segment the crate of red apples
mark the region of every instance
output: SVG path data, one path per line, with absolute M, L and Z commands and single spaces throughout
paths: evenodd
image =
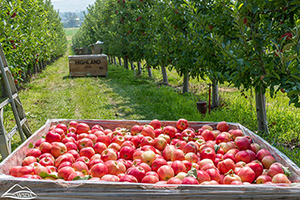
M 179 199 L 183 198 L 190 199 L 202 198 L 245 199 L 259 198 L 268 199 L 295 199 L 300 198 L 300 170 L 292 161 L 257 135 L 241 125 L 236 123 L 228 123 L 224 121 L 218 123 L 210 122 L 189 122 L 183 118 L 176 121 L 160 121 L 155 119 L 151 121 L 89 120 L 48 120 L 45 125 L 0 164 L 0 190 L 6 190 L 14 184 L 22 184 L 34 191 L 37 196 L 42 199 L 53 198 L 66 199 L 71 198 L 84 198 L 129 199 L 150 198 Z

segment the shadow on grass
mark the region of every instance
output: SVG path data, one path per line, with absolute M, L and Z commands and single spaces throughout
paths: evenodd
M 134 72 L 130 70 L 125 70 L 122 68 L 113 66 L 109 66 L 109 70 L 108 75 L 109 79 L 103 80 L 118 96 L 116 99 L 112 99 L 112 102 L 115 106 L 118 112 L 117 115 L 122 118 L 127 119 L 135 119 L 135 117 L 145 120 L 159 119 L 160 120 L 177 120 L 180 118 L 185 118 L 191 121 L 201 121 L 203 116 L 199 113 L 196 106 L 197 98 L 190 94 L 181 94 L 177 92 L 177 90 L 171 87 L 162 85 L 158 83 L 155 83 L 153 79 L 149 79 L 146 75 L 134 76 Z

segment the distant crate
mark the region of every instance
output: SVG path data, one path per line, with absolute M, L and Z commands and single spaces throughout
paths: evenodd
M 75 55 L 69 56 L 69 67 L 70 75 L 71 77 L 90 76 L 107 76 L 107 70 L 108 72 L 107 65 L 107 55 L 103 54 L 98 54 L 96 55 Z

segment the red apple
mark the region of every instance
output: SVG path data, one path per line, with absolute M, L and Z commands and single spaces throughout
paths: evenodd
M 173 145 L 168 145 L 168 147 L 167 145 L 163 151 L 163 156 L 166 161 L 170 161 L 171 160 L 171 156 L 172 156 L 174 149 L 175 151 L 175 146 Z
M 197 181 L 198 180 L 193 177 L 186 177 L 184 178 L 183 179 L 181 184 L 193 184 L 197 185 L 200 183 Z
M 104 135 L 101 135 L 97 137 L 96 144 L 98 142 L 102 142 L 103 143 L 107 146 L 109 146 L 109 145 L 111 142 L 110 138 L 108 136 Z
M 90 170 L 90 175 L 93 177 L 98 177 L 100 178 L 107 174 L 108 174 L 108 170 L 107 166 L 103 163 L 98 163 L 94 165 Z
M 67 146 L 67 151 L 73 150 L 77 150 L 77 145 L 75 143 L 71 142 L 66 142 L 68 143 L 65 143 L 66 148 Z
M 41 143 L 45 142 L 46 141 L 45 138 L 41 138 L 39 139 L 35 142 L 34 148 L 35 147 L 39 147 Z
M 40 149 L 42 153 L 50 153 L 52 146 L 49 142 L 42 142 L 39 147 L 39 149 Z
M 261 164 L 258 162 L 253 161 L 253 162 L 248 163 L 246 166 L 251 168 L 255 173 L 255 178 L 256 178 L 261 175 L 262 175 L 263 171 L 263 167 L 262 164 Z
M 152 138 L 155 138 L 155 134 L 154 129 L 153 127 L 149 125 L 145 125 L 143 128 L 142 132 L 140 133 L 144 136 L 148 136 Z
M 37 158 L 33 156 L 27 156 L 29 157 L 25 157 L 22 162 L 22 166 L 27 166 L 31 164 L 32 163 L 37 162 Z
M 219 162 L 217 166 L 219 170 L 222 174 L 226 174 L 227 173 L 231 170 L 234 170 L 235 166 L 235 165 L 234 161 L 228 158 L 226 159 L 225 159 Z
M 175 127 L 169 125 L 167 126 L 163 129 L 163 134 L 169 135 L 170 138 L 174 138 L 177 131 Z
M 141 183 L 152 183 L 153 184 L 158 182 L 159 180 L 159 178 L 157 176 L 153 175 L 146 175 L 146 177 L 145 175 L 141 181 Z
M 55 132 L 51 131 L 49 131 L 46 135 L 45 139 L 47 143 L 48 142 L 50 143 L 55 142 L 60 142 L 61 140 L 61 135 Z
M 10 168 L 9 175 L 16 177 L 18 177 L 18 174 L 19 170 L 23 167 L 21 166 L 14 166 Z
M 176 177 L 174 177 L 170 178 L 167 182 L 167 184 L 178 184 L 178 185 L 182 183 L 182 180 L 181 179 Z
M 79 150 L 83 149 L 81 148 L 89 147 L 93 147 L 94 145 L 93 141 L 91 139 L 87 138 L 83 138 L 79 139 L 78 137 L 78 140 L 77 145 Z
M 56 158 L 60 156 L 61 155 L 62 155 L 67 152 L 67 147 L 65 146 L 66 145 L 60 142 L 53 142 L 52 145 L 52 149 L 51 147 L 50 153 Z
M 197 178 L 200 184 L 201 183 L 205 181 L 210 181 L 211 179 L 209 174 L 205 171 L 201 170 L 197 170 Z
M 141 161 L 146 163 L 151 166 L 153 162 L 156 158 L 155 153 L 152 151 L 144 151 L 141 155 Z
M 214 148 L 210 147 L 207 147 L 203 149 L 200 153 L 200 158 L 203 159 L 207 158 L 212 160 L 214 161 L 216 157 L 216 154 Z
M 101 153 L 101 157 L 104 162 L 108 161 L 109 160 L 117 160 L 117 155 L 115 151 L 111 149 L 107 149 L 105 150 Z
M 75 179 L 73 178 L 80 177 L 85 177 L 85 176 L 82 172 L 76 171 L 72 173 L 71 173 L 67 179 L 67 181 L 71 181 Z
M 235 156 L 236 163 L 237 162 L 242 161 L 246 163 L 249 163 L 251 160 L 251 158 L 248 152 L 246 151 L 239 151 Z
M 36 158 L 40 156 L 42 153 L 40 150 L 40 149 L 35 148 L 33 149 L 29 149 L 29 151 L 27 151 L 26 156 L 26 157 L 31 156 L 36 157 Z
M 79 123 L 76 128 L 76 133 L 79 134 L 84 133 L 88 133 L 90 129 L 89 125 L 85 123 Z
M 198 159 L 197 155 L 194 153 L 190 152 L 185 155 L 185 160 L 186 160 L 192 163 L 197 163 Z
M 264 168 L 266 169 L 270 169 L 269 168 L 271 165 L 272 164 L 276 162 L 276 159 L 271 155 L 267 155 L 263 157 L 261 161 L 261 163 L 262 163 Z
M 185 160 L 185 156 L 182 150 L 178 149 L 174 149 L 172 152 L 171 157 L 171 161 L 180 160 L 180 161 Z
M 172 163 L 172 164 L 171 166 L 173 170 L 175 175 L 176 175 L 181 172 L 185 172 L 186 174 L 187 170 L 185 165 L 182 161 L 176 160 Z
M 167 145 L 168 144 L 166 140 L 162 137 L 158 137 L 154 139 L 154 147 L 161 151 L 164 150 L 164 149 Z
M 196 143 L 192 141 L 190 141 L 183 147 L 182 151 L 186 154 L 190 152 L 195 153 L 197 153 L 198 149 L 198 147 Z
M 67 166 L 65 167 L 64 167 L 58 170 L 58 174 L 57 175 L 58 177 L 63 179 L 67 181 L 69 176 L 76 171 L 71 167 Z
M 219 183 L 221 178 L 220 175 L 219 171 L 217 170 L 219 169 L 213 168 L 209 168 L 211 169 L 207 169 L 206 171 L 209 175 L 212 181 L 213 180 L 214 180 Z
M 217 129 L 222 132 L 227 132 L 229 129 L 229 125 L 226 123 L 228 122 L 222 121 L 217 124 Z
M 155 129 L 160 129 L 161 127 L 161 122 L 159 120 L 155 119 L 153 120 L 148 124 L 151 126 Z
M 237 146 L 239 150 L 246 150 L 251 148 L 250 145 L 251 143 L 248 137 L 244 136 L 239 136 L 237 137 L 236 137 L 234 141 Z
M 94 159 L 92 160 L 91 160 L 87 163 L 85 164 L 87 164 L 89 169 L 90 169 L 96 164 L 101 163 L 105 163 L 100 159 Z M 86 159 L 88 159 L 87 157 Z
M 176 123 L 176 128 L 182 131 L 188 128 L 188 121 L 185 119 L 179 119 Z
M 232 184 L 233 181 L 242 181 L 240 177 L 237 175 L 233 173 L 229 173 L 231 174 L 226 175 L 223 180 L 223 184 Z
M 68 153 L 72 154 L 75 160 L 76 160 L 80 157 L 78 152 L 76 151 L 78 150 L 69 150 Z
M 145 175 L 145 171 L 144 168 L 140 167 L 131 167 L 127 170 L 127 174 L 130 175 L 134 176 L 138 181 L 138 182 L 142 182 L 141 181 Z
M 204 139 L 205 141 L 214 140 L 215 138 L 215 137 L 212 131 L 211 131 L 207 129 L 205 129 L 201 134 L 201 135 Z
M 85 163 L 81 161 L 77 161 L 73 163 L 72 166 L 76 172 L 77 171 L 78 171 L 84 174 L 84 175 L 88 175 L 89 173 L 89 169 L 86 163 Z
M 120 178 L 120 182 L 131 182 L 138 183 L 138 181 L 135 176 L 127 174 L 125 175 Z
M 220 142 L 225 142 L 225 143 L 230 141 L 230 140 L 224 132 L 222 134 L 221 132 L 218 136 L 217 135 L 215 139 L 217 144 L 222 143 Z
M 107 165 L 108 172 L 109 174 L 116 175 L 121 173 L 125 173 L 126 169 L 125 165 L 121 162 L 119 161 L 109 160 L 105 162 L 106 167 Z
M 85 156 L 89 158 L 89 159 L 96 154 L 95 153 L 95 152 L 93 148 L 91 147 L 84 147 L 86 148 L 82 148 L 79 153 L 81 157 L 82 156 Z
M 156 158 L 152 163 L 151 167 L 154 172 L 158 172 L 157 171 L 161 166 L 166 165 L 167 165 L 167 161 L 165 159 L 161 158 Z
M 173 169 L 169 166 L 168 165 L 164 165 L 162 166 L 157 170 L 157 174 L 159 175 L 160 180 L 167 181 L 171 178 L 174 177 L 174 173 Z
M 271 155 L 270 151 L 269 151 L 265 149 L 261 149 L 257 152 L 256 156 L 259 161 L 262 161 L 263 157 L 268 156 L 266 155 Z
M 101 179 L 101 181 L 106 181 L 115 182 L 119 182 L 120 178 L 118 176 L 109 174 L 104 175 Z
M 246 166 L 242 168 L 238 171 L 237 175 L 241 178 L 241 180 L 244 182 L 252 183 L 255 179 L 255 175 L 256 176 L 254 171 L 249 167 Z
M 287 177 L 285 174 L 281 173 L 274 175 L 272 179 L 273 184 L 274 183 L 278 183 L 291 184 L 291 182 Z
M 152 137 L 148 136 L 141 138 L 140 142 L 140 146 L 143 146 L 141 147 L 148 145 L 153 146 L 154 145 L 154 141 Z
M 250 147 L 252 151 L 256 154 L 257 154 L 257 153 L 261 148 L 259 144 L 255 143 L 251 143 Z
M 270 176 L 266 175 L 261 175 L 257 177 L 256 180 L 256 184 L 264 184 L 268 182 L 271 182 L 272 180 L 272 178 Z
M 236 137 L 244 136 L 244 132 L 243 134 L 242 130 L 238 129 L 234 130 L 232 130 L 231 135 L 231 136 L 234 141 Z

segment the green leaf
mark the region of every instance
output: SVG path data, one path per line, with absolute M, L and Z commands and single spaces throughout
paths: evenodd
M 84 177 L 77 176 L 72 179 L 74 180 L 88 180 L 93 177 L 89 176 L 91 175 L 87 175 Z
M 31 143 L 29 143 L 28 148 L 34 148 L 34 145 Z
M 220 148 L 220 145 L 215 144 L 214 147 L 216 154 Z
M 186 176 L 187 177 L 193 177 L 197 179 L 197 169 L 192 167 L 191 170 L 189 170 Z
M 286 50 L 290 50 L 293 45 L 293 43 L 290 43 L 286 44 L 283 48 L 283 52 L 288 51 Z
M 54 174 L 50 174 L 45 172 L 42 172 L 38 175 L 42 178 L 51 177 L 57 179 L 59 178 Z

